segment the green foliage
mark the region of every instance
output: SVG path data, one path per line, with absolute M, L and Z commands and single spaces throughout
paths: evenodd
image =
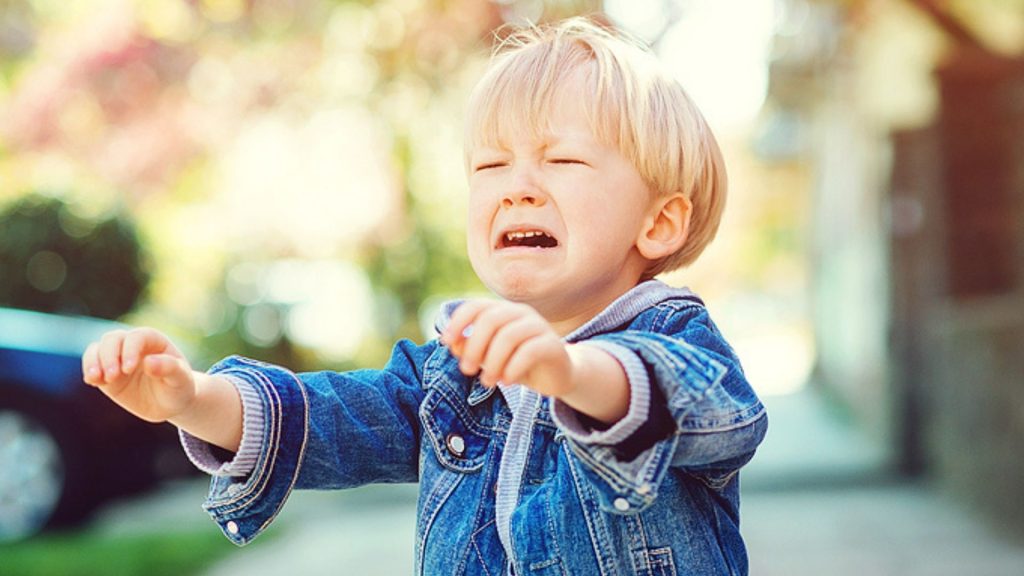
M 462 244 L 453 246 L 444 236 L 444 232 L 418 220 L 400 243 L 377 246 L 365 263 L 365 269 L 374 286 L 388 291 L 395 296 L 400 309 L 391 315 L 400 318 L 397 333 L 388 336 L 422 340 L 418 322 L 419 306 L 431 296 L 460 294 L 470 291 L 482 291 L 483 287 L 473 274 Z
M 232 544 L 215 533 L 204 531 L 183 533 L 156 533 L 145 535 L 120 536 L 98 535 L 88 533 L 44 536 L 21 543 L 0 545 L 0 572 L 6 576 L 93 576 L 99 574 L 107 576 L 184 576 L 201 573 L 203 569 L 235 550 Z
M 135 307 L 150 278 L 136 230 L 131 221 L 119 214 L 95 218 L 77 216 L 62 200 L 34 193 L 14 202 L 0 213 L 0 305 L 49 312 L 87 315 L 115 320 Z

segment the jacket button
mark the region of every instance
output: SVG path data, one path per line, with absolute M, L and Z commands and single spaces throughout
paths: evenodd
M 449 451 L 455 456 L 460 458 L 464 455 L 466 447 L 465 441 L 462 436 L 452 433 L 446 437 L 446 445 Z
M 613 505 L 617 510 L 624 512 L 630 510 L 630 503 L 624 498 L 621 497 L 614 500 Z
M 239 528 L 236 522 L 230 520 L 226 525 L 227 531 L 232 535 L 237 535 L 239 531 Z

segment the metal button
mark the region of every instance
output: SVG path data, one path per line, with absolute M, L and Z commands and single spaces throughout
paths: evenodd
M 614 500 L 613 505 L 617 510 L 624 512 L 630 509 L 630 503 L 624 498 L 621 497 Z
M 239 528 L 236 522 L 232 521 L 229 521 L 226 526 L 228 532 L 233 535 L 237 535 L 239 531 Z
M 465 454 L 466 444 L 462 436 L 452 433 L 446 437 L 446 445 L 449 451 L 455 456 L 460 458 Z

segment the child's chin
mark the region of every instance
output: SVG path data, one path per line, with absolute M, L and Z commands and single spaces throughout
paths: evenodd
M 539 275 L 535 271 L 530 273 L 509 271 L 501 276 L 496 286 L 490 287 L 494 292 L 506 300 L 527 303 L 543 297 L 543 284 Z

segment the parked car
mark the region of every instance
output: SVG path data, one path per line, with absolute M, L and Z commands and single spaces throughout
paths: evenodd
M 120 324 L 92 318 L 64 316 L 0 307 L 0 542 L 23 538 L 50 526 L 63 525 L 83 520 L 102 503 L 112 498 L 139 492 L 155 485 L 159 480 L 188 473 L 192 469 L 178 444 L 176 431 L 171 425 L 153 425 L 135 418 L 109 401 L 100 391 L 83 383 L 80 358 L 87 344 Z

